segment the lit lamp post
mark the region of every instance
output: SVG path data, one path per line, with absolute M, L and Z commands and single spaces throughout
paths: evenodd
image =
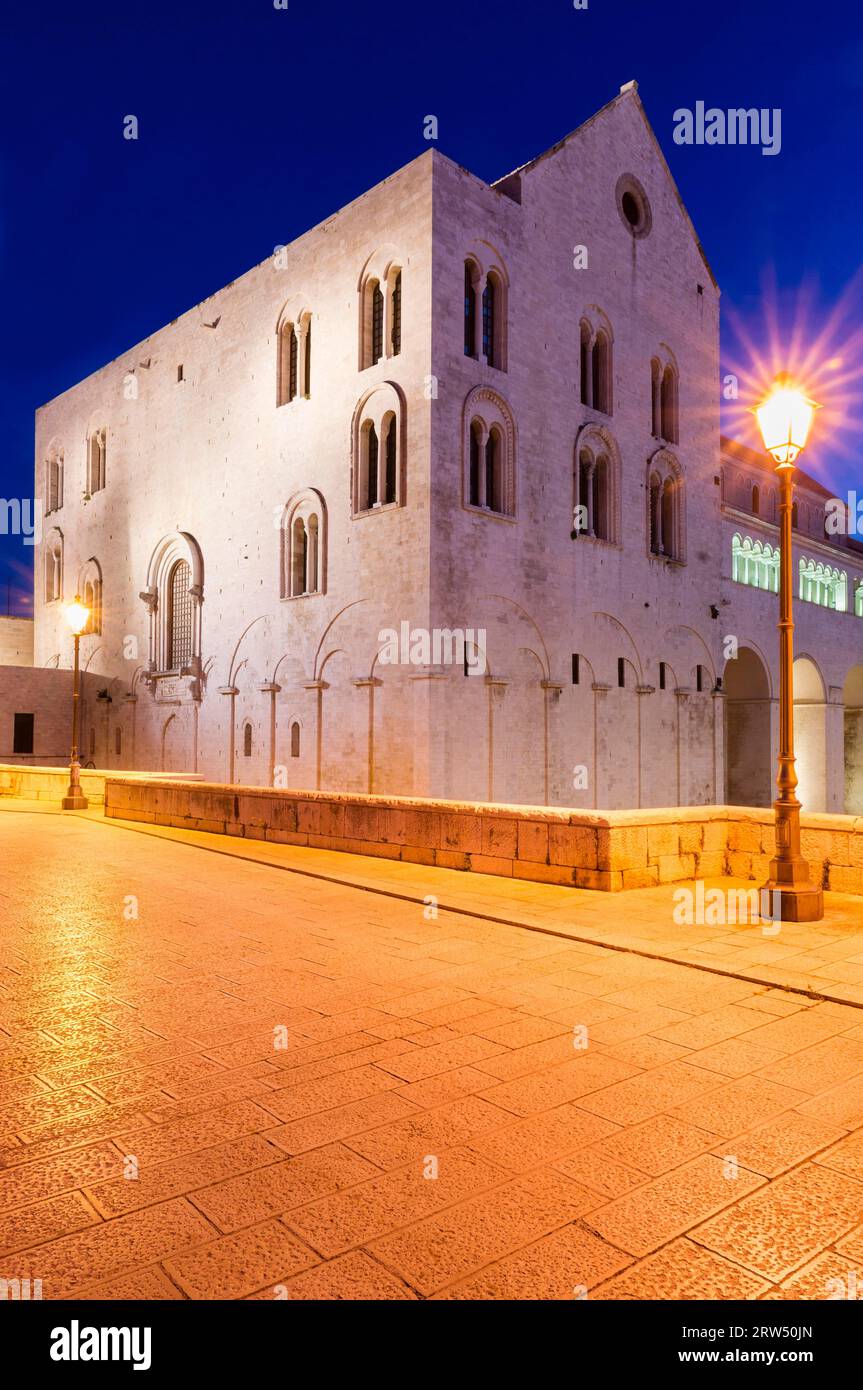
M 90 619 L 90 611 L 81 601 L 77 595 L 75 601 L 64 609 L 64 615 L 74 639 L 72 742 L 70 764 L 70 781 L 66 796 L 62 799 L 62 809 L 67 810 L 79 810 L 88 808 L 88 802 L 81 789 L 80 780 L 80 766 L 78 752 L 80 686 L 79 665 L 79 643 Z
M 801 855 L 800 804 L 795 794 L 797 783 L 793 736 L 793 605 L 792 517 L 794 464 L 806 444 L 817 405 L 792 385 L 786 376 L 778 376 L 771 394 L 755 411 L 765 448 L 774 460 L 779 481 L 780 531 L 780 616 L 778 625 L 780 648 L 780 729 L 777 784 L 778 796 L 775 802 L 775 856 L 770 863 L 769 877 L 761 892 L 769 893 L 769 915 L 773 921 L 811 922 L 823 918 L 823 892 L 809 881 L 809 866 Z

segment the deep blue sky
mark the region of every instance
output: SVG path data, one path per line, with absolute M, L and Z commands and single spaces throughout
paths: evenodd
M 0 412 L 4 428 L 0 498 L 32 496 L 33 409 L 211 293 L 426 149 L 422 117 L 439 116 L 441 150 L 490 181 L 552 145 L 634 78 L 722 289 L 727 365 L 736 365 L 738 353 L 730 334 L 731 310 L 758 344 L 765 338 L 765 286 L 789 315 L 808 284 L 807 323 L 815 333 L 842 297 L 860 319 L 861 297 L 851 303 L 846 289 L 863 260 L 863 20 L 857 0 L 732 0 L 707 6 L 694 0 L 589 0 L 588 11 L 575 11 L 571 0 L 375 0 L 291 0 L 285 12 L 266 0 L 157 0 L 136 4 L 14 1 L 0 22 Z M 672 111 L 700 100 L 717 107 L 782 107 L 782 152 L 775 158 L 750 148 L 680 147 L 672 142 Z M 829 459 L 810 459 L 833 486 L 857 483 L 861 438 L 846 413 Z M 31 549 L 0 535 L 0 612 L 5 611 L 7 580 L 20 612 L 26 609 Z M 122 118 L 132 112 L 141 124 L 137 143 L 122 139 Z

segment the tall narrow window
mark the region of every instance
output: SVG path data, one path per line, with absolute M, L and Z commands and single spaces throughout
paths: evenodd
M 608 461 L 605 456 L 601 456 L 594 465 L 592 481 L 592 511 L 593 533 L 596 538 L 603 540 L 609 540 L 608 475 Z
M 501 437 L 498 428 L 491 428 L 486 444 L 485 476 L 486 488 L 486 506 L 491 510 L 498 512 L 502 511 L 501 498 Z
M 383 353 L 384 299 L 383 293 L 379 282 L 375 281 L 372 292 L 371 314 L 372 318 L 371 329 L 371 361 L 373 365 L 380 361 Z
M 625 658 L 618 658 L 618 686 L 622 688 L 625 687 L 626 681 L 626 663 Z
M 477 297 L 472 262 L 466 262 L 464 268 L 464 354 L 471 357 L 476 357 L 476 301 Z
M 793 502 L 792 506 L 791 519 L 792 528 L 797 529 L 799 528 L 799 511 L 797 502 Z
M 306 398 L 310 398 L 311 374 L 311 357 L 312 327 L 310 316 L 305 325 L 304 352 L 305 358 L 303 376 L 303 393 Z
M 288 402 L 294 400 L 297 394 L 298 386 L 298 342 L 296 332 L 292 330 L 290 335 L 289 350 Z
M 192 652 L 192 622 L 191 569 L 187 561 L 181 560 L 175 563 L 169 579 L 168 592 L 169 599 L 167 645 L 171 670 L 181 671 L 190 663 Z
M 480 506 L 480 467 L 481 435 L 480 426 L 473 421 L 470 431 L 470 457 L 469 496 L 470 504 L 474 506 Z
M 669 364 L 663 374 L 661 388 L 661 429 L 662 437 L 670 442 L 678 442 L 677 405 L 677 378 L 673 367 Z
M 650 549 L 653 554 L 662 554 L 661 516 L 660 498 L 661 492 L 659 479 L 655 477 L 650 480 Z
M 396 466 L 397 456 L 396 421 L 395 416 L 391 416 L 386 430 L 385 451 L 385 494 L 383 500 L 386 504 L 396 501 Z
M 580 658 L 579 654 L 572 654 L 571 661 L 572 684 L 577 686 L 580 682 Z
M 670 558 L 675 558 L 675 500 L 674 485 L 671 479 L 667 479 L 662 487 L 661 510 L 663 553 Z
M 589 406 L 591 402 L 591 395 L 590 388 L 591 384 L 590 341 L 591 337 L 589 325 L 583 321 L 580 326 L 580 395 L 581 403 Z
M 243 753 L 244 757 L 251 757 L 252 753 L 252 748 L 253 732 L 251 723 L 247 721 L 244 725 L 243 732 Z
M 609 341 L 604 331 L 600 330 L 596 335 L 592 351 L 592 400 L 593 408 L 606 414 L 611 414 L 611 358 Z
M 493 367 L 497 365 L 495 347 L 496 286 L 493 280 L 489 278 L 484 289 L 482 299 L 482 319 L 483 353 L 488 365 Z
M 378 499 L 378 438 L 374 425 L 370 425 L 366 433 L 367 460 L 366 493 L 366 505 L 369 510 L 374 507 Z
M 308 561 L 308 536 L 305 522 L 302 516 L 297 516 L 294 520 L 292 525 L 291 572 L 290 592 L 292 596 L 298 596 L 308 592 L 307 583 Z
M 760 492 L 758 486 L 754 485 L 752 488 L 751 497 L 751 510 L 754 515 L 759 515 L 760 509 Z
M 662 660 L 659 664 L 659 688 L 664 691 L 666 688 L 666 663 Z
M 294 721 L 291 725 L 290 734 L 290 757 L 295 758 L 300 757 L 300 727 L 298 722 Z
M 392 283 L 391 316 L 392 325 L 391 334 L 391 346 L 393 355 L 399 355 L 401 347 L 401 319 L 402 297 L 402 273 L 400 269 L 396 274 Z
M 118 726 L 115 730 L 115 753 L 118 757 L 122 755 L 122 729 Z
M 655 438 L 659 438 L 661 434 L 661 367 L 659 361 L 654 358 L 651 362 L 651 433 Z
M 88 439 L 87 450 L 86 490 L 91 495 L 105 488 L 106 440 L 106 432 L 104 428 L 92 431 Z

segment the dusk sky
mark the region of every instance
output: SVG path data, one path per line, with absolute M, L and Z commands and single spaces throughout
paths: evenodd
M 860 179 L 863 87 L 863 19 L 858 5 L 835 0 L 733 1 L 704 9 L 687 0 L 589 0 L 585 11 L 568 0 L 440 0 L 427 4 L 292 0 L 280 11 L 268 0 L 212 0 L 205 5 L 48 2 L 6 10 L 0 59 L 0 275 L 3 309 L 0 409 L 6 429 L 0 497 L 33 497 L 33 410 L 271 254 L 428 148 L 422 122 L 429 113 L 439 117 L 439 149 L 490 182 L 541 152 L 585 120 L 633 77 L 723 292 L 723 371 L 740 369 L 754 347 L 770 357 L 769 341 L 792 344 L 795 322 L 802 359 L 812 353 L 824 427 L 805 463 L 831 489 L 863 488 L 859 391 L 863 193 Z M 781 151 L 772 157 L 753 147 L 675 145 L 673 113 L 701 101 L 708 107 L 781 108 Z M 16 537 L 0 536 L 0 611 L 30 612 L 30 549 Z M 138 116 L 140 139 L 123 139 L 123 118 Z

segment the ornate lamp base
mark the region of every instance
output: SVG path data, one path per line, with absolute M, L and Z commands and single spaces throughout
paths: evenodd
M 784 883 L 772 876 L 762 887 L 760 891 L 766 911 L 762 910 L 762 915 L 769 916 L 770 920 L 802 923 L 821 920 L 824 914 L 823 893 L 821 888 L 808 883 Z

